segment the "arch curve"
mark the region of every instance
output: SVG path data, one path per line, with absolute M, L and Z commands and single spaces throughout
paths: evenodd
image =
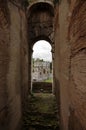
M 44 40 L 50 43 L 50 44 L 52 48 L 53 41 L 52 43 L 51 39 L 48 39 L 50 38 L 44 35 L 41 35 L 33 39 L 32 45 L 33 47 L 35 43 L 40 40 Z
M 30 43 L 33 44 L 38 38 L 41 39 L 45 40 L 51 43 L 52 45 L 53 34 L 54 36 L 53 27 L 54 13 L 54 9 L 52 5 L 48 3 L 43 1 L 42 3 L 42 1 L 37 3 L 36 3 L 31 6 L 28 11 L 28 34 L 30 37 Z
M 30 4 L 29 5 L 27 9 L 27 13 L 28 19 L 30 17 L 33 12 L 36 12 L 34 11 L 38 9 L 39 11 L 41 9 L 42 11 L 43 8 L 49 10 L 50 14 L 53 15 L 54 15 L 54 6 L 53 2 L 51 2 L 48 0 L 45 1 L 43 0 L 41 2 L 38 0 L 34 2 L 33 2 Z
M 53 0 L 49 1 L 51 0 L 45 0 L 47 1 L 43 0 L 39 1 L 41 0 L 34 0 L 36 1 L 31 1 L 29 2 L 29 6 L 27 7 L 27 11 L 33 10 L 31 9 L 35 6 L 37 6 L 37 4 L 48 4 L 48 6 L 51 6 L 51 9 L 52 7 L 54 11 L 54 5 Z

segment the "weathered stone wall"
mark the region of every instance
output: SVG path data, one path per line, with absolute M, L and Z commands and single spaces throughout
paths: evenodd
M 19 127 L 21 124 L 21 117 L 22 115 L 21 110 L 22 112 L 21 105 L 23 104 L 23 100 L 26 94 L 27 80 L 27 78 L 28 76 L 26 71 L 28 59 L 27 61 L 27 38 L 26 33 L 27 35 L 26 19 L 25 14 L 23 10 L 21 8 L 10 2 L 2 1 L 0 1 L 0 129 L 5 130 L 12 130 L 19 129 Z M 24 59 L 22 63 L 22 58 Z M 25 89 L 23 89 L 24 87 L 25 85 Z M 23 67 L 25 66 L 26 68 Z M 23 95 L 22 93 L 23 90 Z
M 30 42 L 28 46 L 27 41 L 31 40 L 32 37 L 32 40 L 40 35 L 40 31 L 45 31 L 42 33 L 52 40 L 53 33 L 52 36 L 46 35 L 53 31 L 53 15 L 51 15 L 52 10 L 46 8 L 45 14 L 43 19 L 43 13 L 35 12 L 33 10 L 34 17 L 32 18 L 33 22 L 28 25 L 31 25 L 33 23 L 34 26 L 31 29 L 32 34 L 30 34 L 28 39 L 26 16 L 25 15 L 24 10 L 22 10 L 18 0 L 18 5 L 12 2 L 12 0 L 8 1 L 0 0 L 0 130 L 17 130 L 21 124 L 22 113 L 25 109 L 26 105 L 27 96 L 31 86 L 30 87 L 31 82 L 30 77 L 28 80 L 28 72 L 31 77 L 31 69 L 32 42 Z M 55 45 L 54 62 L 54 70 L 55 92 L 57 99 L 58 104 L 59 102 L 60 108 L 60 114 L 61 130 L 86 130 L 86 73 L 86 0 L 63 0 L 56 6 L 55 15 Z M 50 27 L 47 21 L 46 27 L 45 24 L 42 24 L 43 20 L 48 18 L 49 15 L 49 20 L 50 22 L 52 17 L 52 21 Z M 34 20 L 38 20 L 37 26 L 34 22 Z M 40 26 L 42 30 L 39 30 L 39 23 L 41 22 Z M 34 31 L 35 29 L 35 34 L 33 38 Z M 29 56 L 28 54 L 29 51 Z M 29 58 L 29 63 L 28 61 Z M 42 29 L 43 26 L 43 30 Z
M 53 12 L 53 7 L 47 3 L 45 3 L 47 2 L 43 3 L 39 2 L 41 3 L 35 4 L 31 7 L 30 8 L 27 13 L 28 15 L 28 27 L 29 25 L 28 30 L 29 37 L 30 43 L 30 47 L 31 45 L 30 49 L 33 48 L 33 44 L 37 41 L 42 39 L 43 40 L 48 40 L 50 43 L 53 42 L 53 21 L 54 15 L 53 17 L 54 13 L 53 15 L 54 10 Z
M 82 0 L 78 0 L 80 1 L 76 1 L 74 6 L 72 7 L 73 9 L 71 15 L 69 30 L 69 34 L 71 50 L 71 62 L 70 79 L 70 96 L 71 100 L 70 105 L 70 130 L 77 130 L 75 129 L 82 130 L 86 130 L 86 1 Z M 71 3 L 71 7 L 73 4 L 74 3 Z
M 55 77 L 56 89 L 57 93 L 56 94 L 58 98 L 58 93 L 60 87 L 60 94 L 59 98 L 60 102 L 61 125 L 61 129 L 66 130 L 86 130 L 86 87 L 85 89 L 86 83 L 86 37 L 86 2 L 83 0 L 75 1 L 77 0 L 73 0 L 69 1 L 64 1 L 60 2 L 59 7 L 58 6 L 56 7 L 55 26 Z
M 21 64 L 20 62 L 21 66 L 21 89 L 22 101 L 22 105 L 23 113 L 25 111 L 27 103 L 27 99 L 29 92 L 30 85 L 29 84 L 28 78 L 29 68 L 30 70 L 28 63 L 29 65 L 28 60 L 28 36 L 27 27 L 28 29 L 27 25 L 27 21 L 26 16 L 24 12 L 24 11 L 21 10 L 20 14 L 21 16 L 21 25 L 20 23 L 21 29 L 21 33 L 20 37 L 21 41 L 21 54 L 20 52 L 21 56 Z
M 68 7 L 68 2 L 66 1 L 62 1 L 59 5 L 58 7 L 58 4 L 56 8 L 57 12 L 55 17 L 55 80 L 56 92 L 55 92 L 57 96 L 57 99 L 58 97 L 60 101 L 59 106 L 60 104 L 60 115 L 61 129 L 66 130 L 68 129 L 68 123 L 69 109 L 68 111 L 69 105 L 69 98 L 68 94 L 69 82 L 69 73 L 70 57 L 70 51 L 69 44 L 67 39 L 68 31 L 68 18 L 67 20 L 69 5 Z M 60 93 L 59 98 L 58 95 L 58 93 Z
M 0 129 L 4 129 L 8 120 L 7 118 L 8 114 L 8 104 L 9 102 L 7 98 L 8 98 L 7 81 L 7 77 L 9 62 L 10 57 L 9 54 L 9 40 L 10 34 L 9 27 L 10 21 L 9 16 L 9 12 L 7 7 L 7 3 L 3 3 L 6 1 L 0 1 Z

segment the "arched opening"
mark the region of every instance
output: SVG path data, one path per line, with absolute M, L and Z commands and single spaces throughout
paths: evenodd
M 29 80 L 28 84 L 29 92 L 31 92 L 29 98 L 28 108 L 30 108 L 26 111 L 29 113 L 25 116 L 28 118 L 28 122 L 25 123 L 27 128 L 37 130 L 46 130 L 50 129 L 54 130 L 58 130 L 59 127 L 58 122 L 57 111 L 54 110 L 57 109 L 58 109 L 56 101 L 55 96 L 52 92 L 54 92 L 55 80 L 55 73 L 52 66 L 52 63 L 55 64 L 54 61 L 54 45 L 55 47 L 54 40 L 54 23 L 53 25 L 54 17 L 54 9 L 53 5 L 47 2 L 48 0 L 45 1 L 43 0 L 43 3 L 42 1 L 34 4 L 30 4 L 27 11 L 28 27 L 28 37 L 29 35 L 28 42 L 28 74 Z M 38 44 L 42 47 L 38 49 L 38 47 L 37 46 L 36 52 L 37 54 L 35 54 L 35 48 L 36 44 Z M 47 56 L 46 50 L 48 50 L 51 56 L 51 58 L 48 57 L 50 56 Z M 42 50 L 40 49 L 43 47 L 44 52 L 41 55 Z M 45 45 L 42 45 L 43 40 L 45 40 Z M 52 79 L 48 79 L 51 78 L 48 76 L 53 75 Z M 47 63 L 47 68 L 45 68 L 45 66 Z M 34 87 L 36 89 L 36 93 L 34 89 Z M 47 49 L 46 46 L 46 45 L 48 45 Z M 39 57 L 35 57 L 39 55 Z M 41 43 L 37 43 L 40 42 L 41 40 Z M 32 75 L 37 74 L 34 76 Z M 43 57 L 40 56 L 44 55 L 43 56 Z M 51 80 L 51 82 L 48 81 Z M 50 69 L 51 66 L 51 71 Z M 50 85 L 52 86 L 47 86 Z M 48 88 L 47 90 L 45 89 Z M 51 61 L 51 65 L 50 63 Z M 52 83 L 53 81 L 53 85 Z M 34 86 L 33 84 L 34 82 Z
M 53 85 L 54 87 L 53 79 L 54 75 L 53 77 L 54 72 L 53 69 L 54 68 L 52 64 L 53 64 L 54 56 L 54 45 L 50 38 L 45 35 L 38 35 L 40 36 L 34 38 L 32 44 L 30 44 L 29 62 L 28 67 L 30 71 L 29 72 L 30 78 L 29 82 L 30 90 L 31 94 L 30 92 L 29 100 L 27 108 L 27 112 L 25 116 L 25 122 L 24 127 L 28 129 L 29 128 L 30 130 L 34 129 L 35 130 L 59 130 L 59 122 L 58 124 L 59 118 L 57 117 L 58 111 L 55 110 L 58 110 L 55 95 L 51 92 L 53 92 Z
M 31 74 L 31 92 L 48 92 L 52 93 L 52 89 L 53 77 L 52 60 L 52 51 L 51 53 L 52 47 L 48 41 L 42 40 L 38 40 L 40 41 L 35 42 L 33 46 L 32 62 L 31 71 L 32 69 Z
M 46 11 L 46 10 L 50 11 L 51 14 L 54 15 L 54 6 L 53 2 L 48 1 L 44 2 L 46 1 L 43 1 L 39 2 L 34 2 L 33 4 L 33 1 L 31 5 L 31 3 L 28 4 L 30 4 L 27 10 L 27 13 L 30 15 L 28 15 L 29 17 L 32 13 L 33 15 L 33 12 L 38 10 L 41 11 Z
M 52 5 L 48 3 L 44 2 L 39 2 L 37 3 L 32 4 L 34 5 L 29 6 L 27 11 L 28 25 L 28 31 L 29 39 L 29 43 L 32 44 L 36 42 L 37 40 L 41 40 L 39 39 L 41 38 L 37 39 L 36 38 L 44 36 L 48 38 L 53 42 L 54 40 L 53 41 L 54 35 L 53 25 L 54 17 L 54 9 Z M 43 40 L 43 39 L 44 38 L 40 39 Z M 35 42 L 34 41 L 35 39 Z

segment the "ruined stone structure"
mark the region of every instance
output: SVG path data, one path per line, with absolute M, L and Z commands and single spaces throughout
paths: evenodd
M 26 16 L 24 11 L 21 7 L 19 2 L 18 4 L 17 1 L 13 1 L 9 0 L 9 1 L 4 0 L 0 0 L 0 129 L 3 130 L 14 130 L 19 129 L 22 117 L 22 113 L 23 109 L 22 105 L 24 105 L 26 98 L 26 94 L 28 90 L 28 75 L 27 71 L 28 67 L 28 56 L 27 58 L 28 51 L 27 32 L 27 25 Z M 24 98 L 24 103 L 23 101 Z
M 33 64 L 32 71 L 32 80 L 35 81 L 42 81 L 46 79 L 49 79 L 51 77 L 50 68 L 50 62 L 46 61 L 43 61 L 39 59 L 36 60 L 35 59 Z
M 31 81 L 31 67 L 32 49 L 35 42 L 39 40 L 45 40 L 49 42 L 52 46 L 53 60 L 53 73 L 54 81 L 53 85 L 55 94 L 57 98 L 57 102 L 59 106 L 60 116 L 60 124 L 61 130 L 86 130 L 86 0 L 60 0 L 62 1 L 55 0 L 53 3 L 53 0 L 30 0 L 28 7 L 26 7 L 27 3 L 22 0 L 0 0 L 0 130 L 21 130 L 23 114 L 27 106 L 26 102 L 27 98 L 30 93 Z

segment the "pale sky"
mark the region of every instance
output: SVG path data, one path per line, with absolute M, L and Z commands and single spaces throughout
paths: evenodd
M 36 42 L 33 47 L 33 58 L 38 58 L 42 59 L 46 61 L 52 61 L 51 47 L 51 46 L 47 41 L 41 40 L 37 42 Z

